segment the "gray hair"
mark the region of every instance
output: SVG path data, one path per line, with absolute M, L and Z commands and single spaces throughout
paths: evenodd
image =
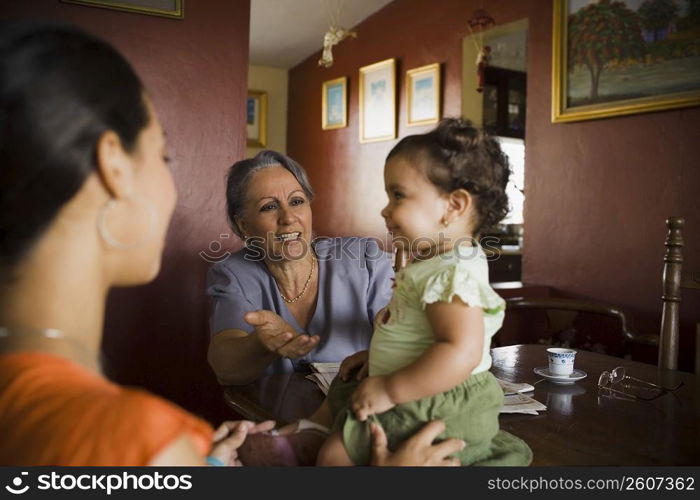
M 236 162 L 232 165 L 227 176 L 226 196 L 228 217 L 233 231 L 240 237 L 244 237 L 236 221 L 236 216 L 242 217 L 246 201 L 249 182 L 254 174 L 269 167 L 280 166 L 289 171 L 299 183 L 308 199 L 312 200 L 314 195 L 305 170 L 296 161 L 281 153 L 270 150 L 263 150 L 254 157 Z

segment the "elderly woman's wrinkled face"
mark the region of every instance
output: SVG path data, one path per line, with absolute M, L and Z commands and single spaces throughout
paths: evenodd
M 264 248 L 268 259 L 278 259 L 292 260 L 304 257 L 309 248 L 312 232 L 312 216 L 309 201 L 302 187 L 290 171 L 280 166 L 273 166 L 255 173 L 248 183 L 246 204 L 243 218 L 239 220 L 239 226 L 246 237 L 251 238 L 254 246 Z

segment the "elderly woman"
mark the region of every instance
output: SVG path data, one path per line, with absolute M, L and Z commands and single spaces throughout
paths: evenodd
M 216 264 L 210 269 L 208 292 L 213 299 L 209 361 L 222 384 L 245 384 L 265 374 L 291 372 L 310 362 L 335 362 L 368 347 L 375 315 L 389 300 L 393 274 L 390 259 L 373 240 L 358 238 L 313 239 L 311 202 L 313 193 L 304 170 L 292 159 L 274 151 L 262 151 L 253 158 L 238 162 L 232 166 L 227 179 L 228 214 L 233 230 L 246 242 L 243 250 Z M 360 354 L 356 359 L 358 364 L 364 359 Z

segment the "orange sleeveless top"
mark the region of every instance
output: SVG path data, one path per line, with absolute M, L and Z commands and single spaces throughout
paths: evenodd
M 146 465 L 163 449 L 184 433 L 188 435 L 203 457 L 211 447 L 212 429 L 207 423 L 187 413 L 172 403 L 141 390 L 121 387 L 106 380 L 63 358 L 43 353 L 20 352 L 0 356 L 0 465 L 25 466 L 48 465 L 73 466 L 121 466 Z

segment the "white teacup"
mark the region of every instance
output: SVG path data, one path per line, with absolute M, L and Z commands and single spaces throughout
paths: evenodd
M 574 367 L 574 361 L 577 350 L 565 348 L 548 348 L 547 351 L 549 364 L 548 366 L 550 374 L 556 376 L 566 376 L 572 374 Z

